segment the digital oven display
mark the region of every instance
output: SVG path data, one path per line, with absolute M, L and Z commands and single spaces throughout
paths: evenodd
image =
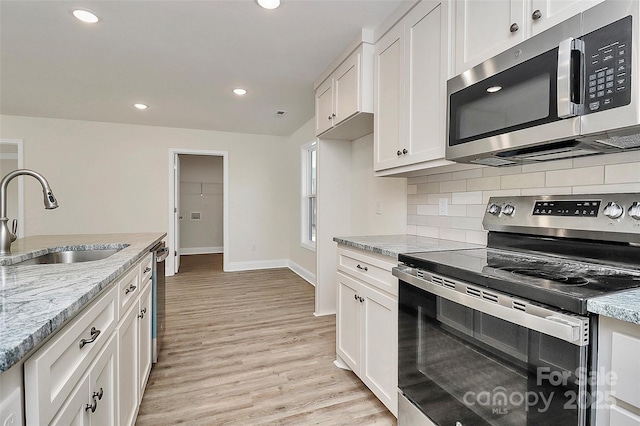
M 600 207 L 601 201 L 587 200 L 581 200 L 579 201 L 536 201 L 534 207 L 532 215 L 537 216 L 560 216 L 583 217 L 597 217 Z

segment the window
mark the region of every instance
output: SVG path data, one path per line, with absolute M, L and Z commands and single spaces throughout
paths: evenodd
M 315 141 L 303 146 L 301 151 L 302 189 L 301 216 L 301 242 L 303 246 L 311 250 L 315 250 L 316 244 L 317 204 L 316 198 L 317 186 L 317 146 Z

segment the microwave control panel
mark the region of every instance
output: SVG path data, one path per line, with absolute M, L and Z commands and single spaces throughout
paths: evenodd
M 632 17 L 628 16 L 624 18 L 581 37 L 584 43 L 586 80 L 585 81 L 584 114 L 588 114 L 622 106 L 630 104 L 631 98 L 631 54 L 632 32 Z

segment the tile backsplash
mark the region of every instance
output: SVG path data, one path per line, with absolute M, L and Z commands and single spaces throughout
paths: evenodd
M 498 168 L 478 167 L 455 171 L 408 178 L 407 199 L 407 234 L 482 244 L 486 244 L 486 232 L 482 227 L 482 220 L 487 202 L 491 196 L 528 195 L 541 195 L 640 192 L 640 150 L 623 153 L 611 154 L 547 162 L 539 164 Z

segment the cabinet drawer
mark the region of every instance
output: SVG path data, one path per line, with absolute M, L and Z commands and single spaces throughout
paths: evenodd
M 117 306 L 116 287 L 112 287 L 109 291 L 101 296 L 66 326 L 24 363 L 26 418 L 28 425 L 48 424 L 67 398 L 116 327 L 117 321 Z
M 398 279 L 392 275 L 391 270 L 395 264 L 374 256 L 368 255 L 358 251 L 340 248 L 338 250 L 338 270 L 346 273 L 358 278 L 367 283 L 392 295 L 398 296 Z
M 140 293 L 140 275 L 141 271 L 139 263 L 124 274 L 117 284 L 118 289 L 119 307 L 120 315 L 123 315 L 137 299 Z
M 140 283 L 141 287 L 145 286 L 148 280 L 152 279 L 153 263 L 153 254 L 149 253 L 140 263 L 140 278 L 141 276 Z

